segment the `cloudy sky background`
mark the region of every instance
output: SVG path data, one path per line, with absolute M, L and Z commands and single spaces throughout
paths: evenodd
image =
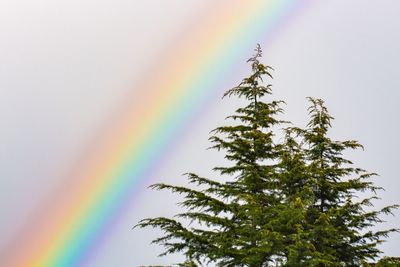
M 157 61 L 173 44 L 190 36 L 190 24 L 207 17 L 205 11 L 211 4 L 212 0 L 98 1 L 3 0 L 0 4 L 0 213 L 0 253 L 5 251 L 21 227 L 43 206 L 43 202 L 74 167 L 106 122 L 133 91 L 137 82 L 157 65 Z M 396 0 L 369 1 L 361 0 L 338 0 L 313 3 L 280 29 L 272 44 L 267 42 L 267 37 L 260 36 L 260 43 L 265 48 L 264 62 L 275 68 L 273 85 L 275 97 L 286 101 L 286 118 L 299 125 L 306 125 L 306 96 L 322 97 L 335 119 L 331 136 L 338 139 L 358 139 L 365 147 L 365 151 L 349 153 L 354 162 L 365 169 L 380 173 L 377 183 L 385 188 L 377 207 L 400 202 L 398 173 L 400 141 L 399 135 L 400 95 L 400 18 L 400 2 Z M 176 210 L 174 197 L 144 189 L 144 184 L 112 237 L 103 246 L 89 266 L 95 267 L 170 264 L 180 257 L 155 258 L 162 248 L 148 244 L 159 233 L 149 230 L 129 230 L 142 217 L 173 214 Z M 192 171 L 211 176 L 210 168 L 223 162 L 221 154 L 207 150 L 209 131 L 224 122 L 223 118 L 234 110 L 239 102 L 217 98 L 208 100 L 206 112 L 199 116 L 178 142 L 176 147 L 160 165 L 150 182 L 182 183 L 182 173 Z M 222 77 L 221 84 L 227 89 L 237 84 L 249 71 L 245 61 L 252 53 L 251 48 L 238 64 L 235 77 Z M 400 256 L 400 238 L 395 234 L 381 247 L 387 255 Z M 395 218 L 389 216 L 386 226 L 399 227 L 400 221 L 398 211 Z

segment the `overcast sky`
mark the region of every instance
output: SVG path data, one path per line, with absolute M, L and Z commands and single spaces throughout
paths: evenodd
M 205 16 L 202 11 L 212 0 L 99 1 L 79 0 L 2 0 L 0 4 L 0 209 L 0 253 L 6 249 L 20 227 L 38 209 L 43 205 L 42 201 L 60 182 L 84 152 L 91 140 L 131 90 L 138 90 L 134 85 L 157 60 L 157 55 L 168 53 L 167 49 L 175 41 L 186 36 L 187 22 L 195 16 Z M 273 85 L 275 97 L 287 101 L 285 118 L 303 127 L 307 121 L 305 96 L 322 97 L 335 119 L 332 132 L 332 138 L 360 140 L 366 150 L 349 154 L 357 165 L 381 175 L 375 182 L 386 189 L 376 207 L 400 202 L 399 190 L 400 182 L 398 172 L 400 141 L 399 135 L 400 125 L 400 77 L 400 2 L 396 0 L 338 0 L 313 3 L 282 29 L 271 44 L 265 44 L 265 38 L 260 37 L 260 42 L 265 49 L 264 62 L 275 68 Z M 143 185 L 136 200 L 113 236 L 90 264 L 94 267 L 133 266 L 156 264 L 171 264 L 180 257 L 155 258 L 162 248 L 148 244 L 159 232 L 147 230 L 131 230 L 132 225 L 145 216 L 172 215 L 176 211 L 174 198 L 167 194 L 146 190 Z M 212 176 L 211 168 L 223 161 L 220 154 L 207 150 L 209 131 L 224 122 L 224 117 L 232 112 L 238 103 L 234 101 L 217 98 L 209 101 L 207 110 L 185 134 L 172 154 L 165 160 L 151 182 L 160 181 L 171 183 L 181 183 L 181 174 L 190 171 Z M 387 255 L 400 256 L 400 237 L 393 234 L 382 248 Z M 238 83 L 249 70 L 244 59 L 237 67 L 238 76 L 222 82 L 228 88 Z M 395 218 L 389 217 L 387 227 L 399 227 L 400 219 L 398 211 Z

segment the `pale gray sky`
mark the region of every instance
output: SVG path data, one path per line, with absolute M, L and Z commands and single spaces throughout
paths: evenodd
M 79 0 L 3 0 L 0 4 L 0 206 L 1 213 L 0 228 L 0 256 L 24 222 L 42 205 L 43 199 L 57 186 L 90 143 L 91 139 L 113 113 L 118 105 L 150 67 L 157 62 L 157 55 L 168 52 L 167 48 L 175 41 L 185 37 L 188 20 L 192 21 L 211 0 L 99 1 Z M 332 136 L 341 139 L 357 139 L 365 146 L 365 150 L 349 154 L 360 167 L 380 173 L 377 183 L 387 190 L 381 193 L 382 200 L 376 206 L 400 202 L 398 170 L 400 143 L 399 133 L 400 97 L 400 18 L 400 2 L 396 0 L 338 0 L 317 2 L 311 5 L 280 32 L 270 45 L 261 36 L 259 41 L 265 48 L 264 61 L 275 68 L 273 85 L 275 97 L 287 101 L 286 118 L 302 126 L 307 121 L 305 96 L 322 97 L 335 118 Z M 173 263 L 178 257 L 155 258 L 162 249 L 148 243 L 159 233 L 148 230 L 130 230 L 133 224 L 143 217 L 174 214 L 176 210 L 174 197 L 168 194 L 149 191 L 143 188 L 129 212 L 125 216 L 112 236 L 88 265 L 92 267 L 118 267 Z M 208 110 L 187 133 L 150 182 L 160 181 L 179 183 L 183 172 L 192 171 L 211 176 L 210 168 L 223 161 L 221 154 L 207 150 L 209 131 L 224 122 L 224 117 L 232 112 L 238 103 L 234 101 L 217 98 L 209 101 Z M 400 256 L 400 237 L 394 234 L 382 248 L 387 255 Z M 236 84 L 247 72 L 248 68 L 244 60 L 237 70 L 238 78 L 221 81 L 227 89 Z M 398 211 L 396 217 L 389 217 L 387 227 L 399 227 L 400 219 Z

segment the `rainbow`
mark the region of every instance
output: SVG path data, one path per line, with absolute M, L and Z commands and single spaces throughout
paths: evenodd
M 168 52 L 169 56 L 160 59 L 155 73 L 150 74 L 136 87 L 140 89 L 140 101 L 134 101 L 124 109 L 110 131 L 99 139 L 96 148 L 60 188 L 48 205 L 38 215 L 37 222 L 29 225 L 29 230 L 24 237 L 24 242 L 17 240 L 18 248 L 13 246 L 6 259 L 0 259 L 0 265 L 10 267 L 65 267 L 82 266 L 95 256 L 94 250 L 112 234 L 114 221 L 124 212 L 124 206 L 133 200 L 139 183 L 146 179 L 146 173 L 152 168 L 157 168 L 158 161 L 169 150 L 169 146 L 192 118 L 202 110 L 209 99 L 215 95 L 219 79 L 233 72 L 242 54 L 250 55 L 257 42 L 269 42 L 282 28 L 309 1 L 289 0 L 250 0 L 246 1 L 215 1 L 204 16 L 204 20 L 192 29 L 189 38 Z

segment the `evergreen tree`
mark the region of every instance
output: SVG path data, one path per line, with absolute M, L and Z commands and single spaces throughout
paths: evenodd
M 154 227 L 162 230 L 165 234 L 152 242 L 161 245 L 166 249 L 160 256 L 180 252 L 187 259 L 178 266 L 201 266 L 212 263 L 218 266 L 240 266 L 253 267 L 276 266 L 298 267 L 359 266 L 368 259 L 374 259 L 380 252 L 377 246 L 392 230 L 372 232 L 369 227 L 381 222 L 380 214 L 389 213 L 398 206 L 389 206 L 377 211 L 365 211 L 375 196 L 356 202 L 355 197 L 359 192 L 370 191 L 374 193 L 380 189 L 367 179 L 374 175 L 354 166 L 342 154 L 347 149 L 355 149 L 361 147 L 356 141 L 333 141 L 328 136 L 332 118 L 321 100 L 310 98 L 311 106 L 309 110 L 311 119 L 306 129 L 291 127 L 284 129 L 281 143 L 276 141 L 275 132 L 286 123 L 277 118 L 282 111 L 281 107 L 282 101 L 267 101 L 271 94 L 271 85 L 264 85 L 264 80 L 271 77 L 271 68 L 260 63 L 261 49 L 258 45 L 255 55 L 249 59 L 252 69 L 251 75 L 243 80 L 239 85 L 227 91 L 223 97 L 235 96 L 247 100 L 247 106 L 237 109 L 234 115 L 228 117 L 233 125 L 219 127 L 212 131 L 211 148 L 224 151 L 229 166 L 215 167 L 214 171 L 219 175 L 219 179 L 205 178 L 193 173 L 188 173 L 187 177 L 191 187 L 177 186 L 160 183 L 150 186 L 153 190 L 169 190 L 184 197 L 180 205 L 186 210 L 173 218 L 159 217 L 141 220 L 135 227 Z
M 226 182 L 222 182 L 201 177 L 192 173 L 187 174 L 190 183 L 194 185 L 196 189 L 162 184 L 157 184 L 150 187 L 154 189 L 168 189 L 175 193 L 184 194 L 184 201 L 180 203 L 188 212 L 178 214 L 175 218 L 193 221 L 197 222 L 198 226 L 184 226 L 183 222 L 169 218 L 154 218 L 142 220 L 137 226 L 144 227 L 150 226 L 159 228 L 165 232 L 164 236 L 153 241 L 164 246 L 166 250 L 163 255 L 171 253 L 180 252 L 185 255 L 188 261 L 185 266 L 194 266 L 203 262 L 213 262 L 220 266 L 267 266 L 282 256 L 279 252 L 284 245 L 283 236 L 279 233 L 280 223 L 278 215 L 281 211 L 282 198 L 280 194 L 278 168 L 276 163 L 279 157 L 279 146 L 275 144 L 273 140 L 274 135 L 272 128 L 283 123 L 275 117 L 283 111 L 280 107 L 281 101 L 263 102 L 263 99 L 271 94 L 271 85 L 263 85 L 263 80 L 267 77 L 272 78 L 270 72 L 271 68 L 260 63 L 261 50 L 258 45 L 255 55 L 249 60 L 253 72 L 238 85 L 225 93 L 223 97 L 238 96 L 248 101 L 248 105 L 239 109 L 229 118 L 240 123 L 232 126 L 217 127 L 210 138 L 213 144 L 212 149 L 225 150 L 225 158 L 233 164 L 213 169 L 222 176 L 229 176 L 234 177 Z
M 311 118 L 306 130 L 296 129 L 303 139 L 304 148 L 303 149 L 307 163 L 306 175 L 309 179 L 307 188 L 311 188 L 313 192 L 313 203 L 307 209 L 307 223 L 306 227 L 309 234 L 308 238 L 315 249 L 313 256 L 313 266 L 360 266 L 363 262 L 373 259 L 381 252 L 377 247 L 390 232 L 398 231 L 394 229 L 373 232 L 370 227 L 382 222 L 378 215 L 385 214 L 391 214 L 393 209 L 397 208 L 397 205 L 388 206 L 376 211 L 367 209 L 372 206 L 371 200 L 377 199 L 376 192 L 382 188 L 376 186 L 368 179 L 377 174 L 368 172 L 360 168 L 356 168 L 350 160 L 344 158 L 343 153 L 349 149 L 363 148 L 358 142 L 353 140 L 341 141 L 335 141 L 329 138 L 328 133 L 333 118 L 329 114 L 327 109 L 321 99 L 308 98 L 311 104 L 309 111 Z M 359 200 L 360 192 L 367 192 L 372 196 Z

